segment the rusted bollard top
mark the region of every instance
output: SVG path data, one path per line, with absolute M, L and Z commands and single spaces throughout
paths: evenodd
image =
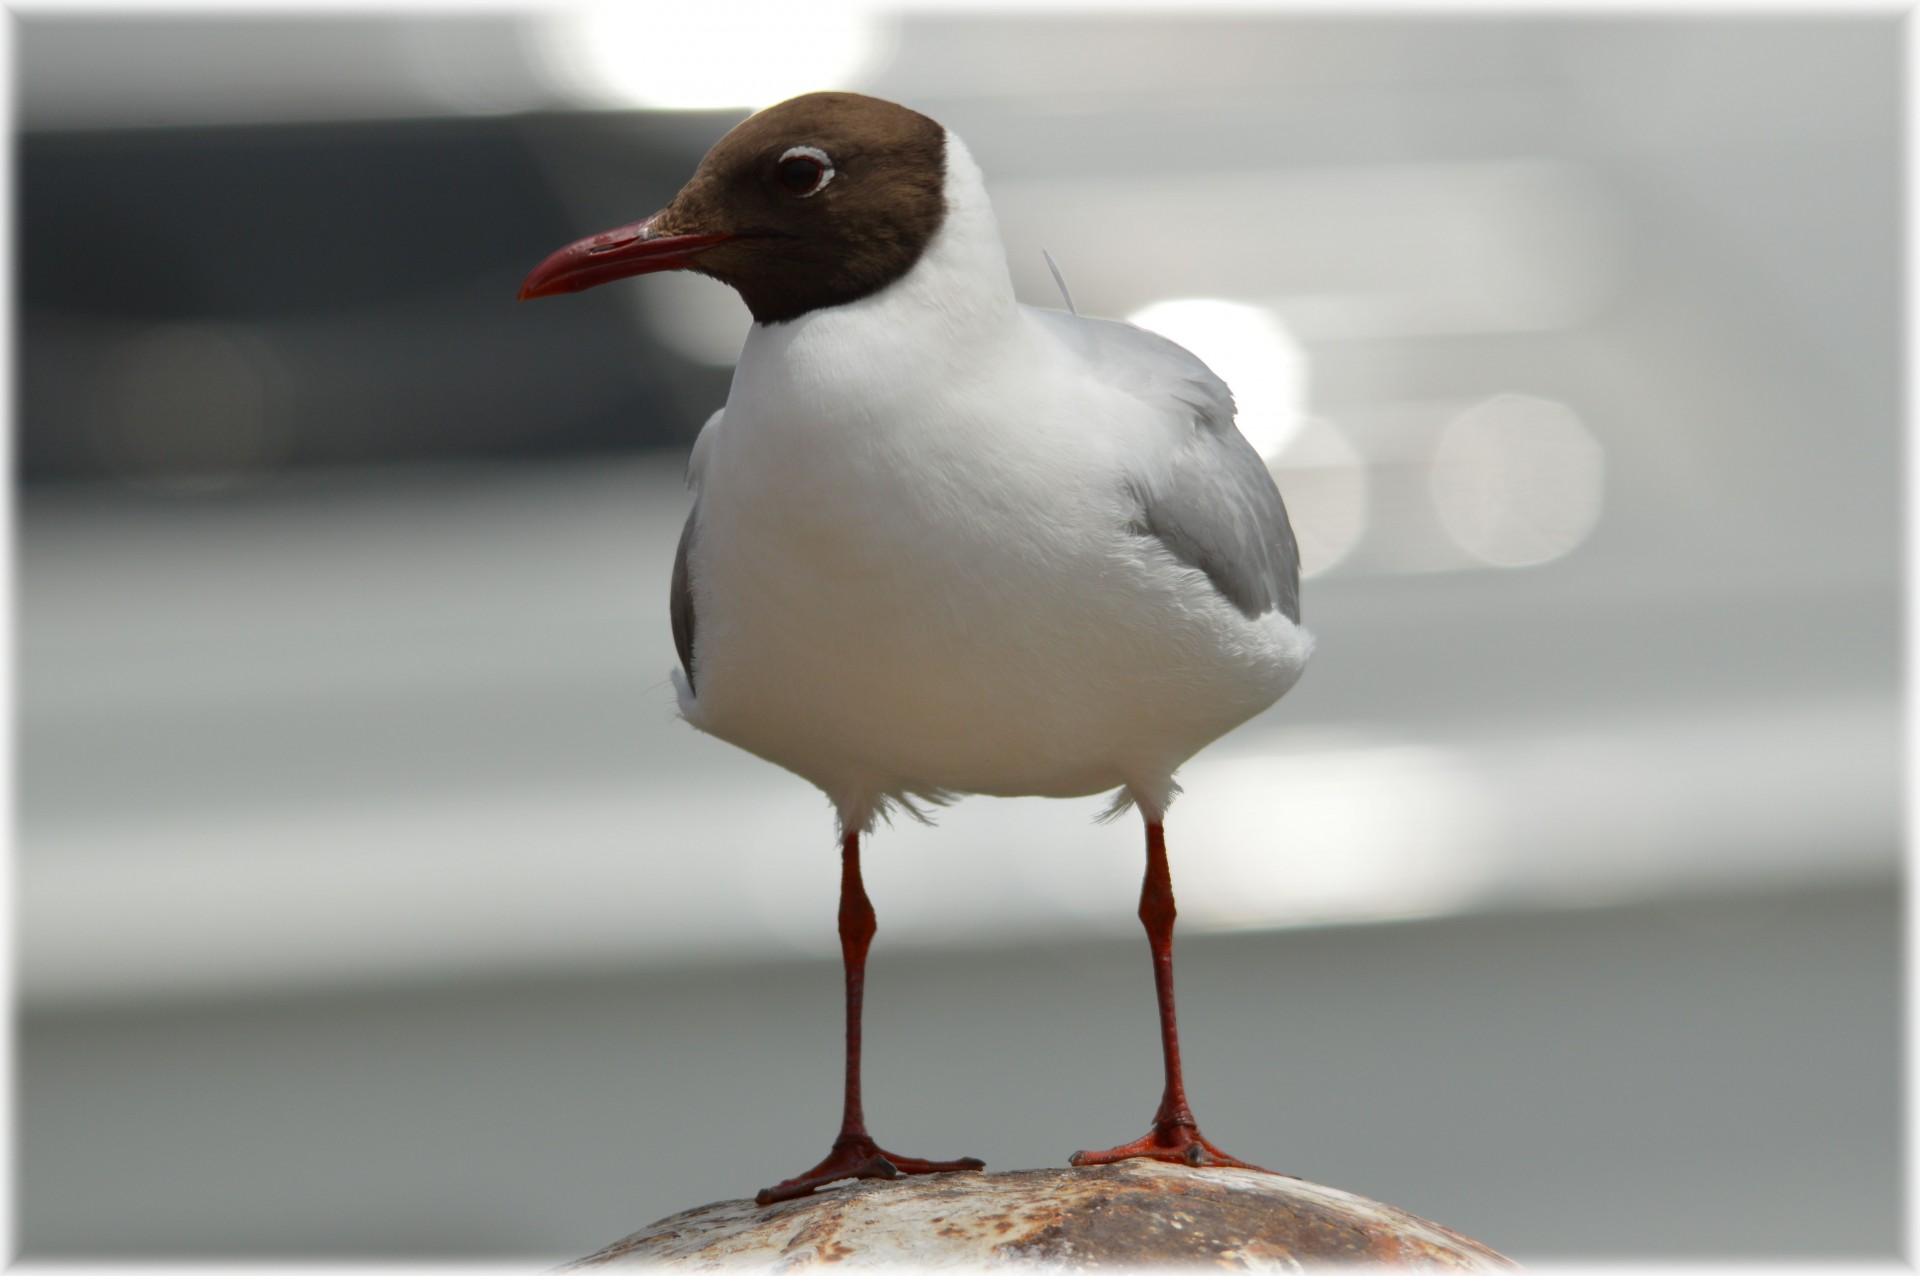
M 606 1268 L 789 1268 L 810 1266 L 938 1268 L 1216 1266 L 1256 1270 L 1291 1270 L 1323 1264 L 1377 1264 L 1433 1270 L 1512 1273 L 1518 1265 L 1473 1240 L 1392 1206 L 1293 1178 L 1251 1170 L 1197 1169 L 1147 1160 L 1106 1166 L 984 1174 L 954 1173 L 888 1181 L 859 1181 L 763 1208 L 747 1200 L 713 1203 L 666 1218 L 561 1270 L 586 1273 Z

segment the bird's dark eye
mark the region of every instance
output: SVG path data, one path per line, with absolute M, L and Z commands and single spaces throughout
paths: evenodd
M 835 170 L 829 157 L 818 148 L 807 146 L 795 146 L 784 152 L 777 163 L 776 177 L 780 185 L 790 193 L 803 198 L 817 193 L 832 180 Z
M 782 161 L 779 171 L 781 184 L 791 192 L 802 195 L 807 194 L 817 187 L 824 170 L 818 161 L 810 157 L 803 156 Z

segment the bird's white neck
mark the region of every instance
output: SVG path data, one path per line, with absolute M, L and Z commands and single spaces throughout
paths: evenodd
M 946 135 L 945 220 L 920 261 L 900 282 L 942 308 L 957 311 L 960 317 L 998 323 L 1010 322 L 1017 311 L 1013 287 L 998 226 L 979 167 L 960 138 L 949 130 Z

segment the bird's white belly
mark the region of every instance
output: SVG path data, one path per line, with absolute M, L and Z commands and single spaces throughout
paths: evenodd
M 950 792 L 1073 796 L 1126 786 L 1146 794 L 1169 789 L 1172 770 L 1206 743 L 1276 700 L 1298 676 L 1311 640 L 1277 613 L 1252 622 L 1233 610 L 1197 572 L 1173 562 L 1154 542 L 1127 532 L 1123 490 L 1095 463 L 1083 471 L 1025 464 L 1015 454 L 983 467 L 974 442 L 965 457 L 943 455 L 937 441 L 866 440 L 855 449 L 760 437 L 747 464 L 745 448 L 716 448 L 703 482 L 701 527 L 692 554 L 696 612 L 695 693 L 683 706 L 693 724 L 800 774 L 826 790 L 845 812 L 883 797 Z

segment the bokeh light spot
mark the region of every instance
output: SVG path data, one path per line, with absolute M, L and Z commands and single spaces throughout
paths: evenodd
M 1216 298 L 1185 298 L 1156 302 L 1128 315 L 1129 322 L 1166 337 L 1194 353 L 1228 384 L 1235 398 L 1238 427 L 1262 456 L 1271 459 L 1286 445 L 1300 425 L 1307 399 L 1307 360 L 1299 344 L 1273 312 L 1260 306 Z
M 891 55 L 893 29 L 883 12 L 850 0 L 816 4 L 770 5 L 727 0 L 708 0 L 700 5 L 605 5 L 558 11 L 538 24 L 535 48 L 553 89 L 586 105 L 619 109 L 759 109 L 809 91 L 848 87 L 874 72 Z
M 1560 402 L 1516 394 L 1500 394 L 1463 411 L 1444 426 L 1433 452 L 1430 486 L 1436 512 L 1447 533 L 1466 551 L 1491 566 L 1514 567 L 1541 564 L 1567 554 L 1589 536 L 1600 516 L 1603 497 L 1604 456 L 1601 445 L 1570 407 Z

